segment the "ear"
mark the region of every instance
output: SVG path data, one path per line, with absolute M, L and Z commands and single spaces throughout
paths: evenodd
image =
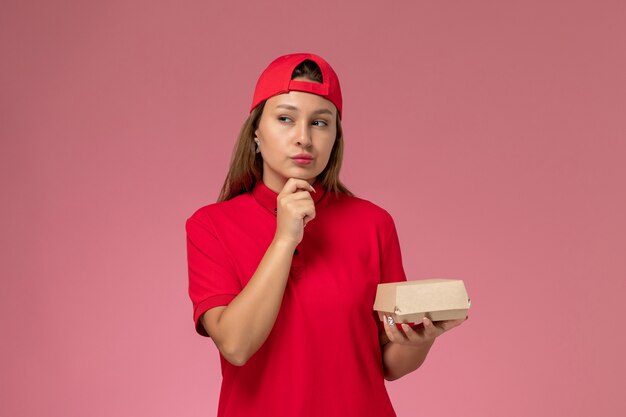
M 255 137 L 260 138 L 259 133 L 259 129 L 257 129 L 259 128 L 255 129 L 254 133 Z

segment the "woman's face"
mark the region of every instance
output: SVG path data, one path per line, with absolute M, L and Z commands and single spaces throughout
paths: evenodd
M 275 192 L 280 192 L 288 179 L 293 178 L 306 179 L 311 185 L 327 165 L 336 138 L 337 130 L 336 125 L 337 109 L 331 102 L 316 94 L 296 91 L 270 97 L 266 102 L 255 133 L 259 141 L 259 147 L 263 160 L 263 183 Z M 293 158 L 299 154 L 308 154 L 312 159 L 308 161 Z

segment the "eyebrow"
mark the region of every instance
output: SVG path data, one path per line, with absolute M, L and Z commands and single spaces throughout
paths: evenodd
M 331 110 L 324 108 L 323 109 L 319 109 L 314 111 L 313 114 L 317 115 L 318 114 L 328 114 L 332 116 L 334 114 Z M 298 111 L 300 110 L 295 106 L 287 104 L 281 104 L 276 106 L 276 108 L 284 108 L 289 110 Z

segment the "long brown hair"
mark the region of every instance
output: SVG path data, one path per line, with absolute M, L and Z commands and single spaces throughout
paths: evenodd
M 252 191 L 257 183 L 263 180 L 263 160 L 261 154 L 255 152 L 254 132 L 256 130 L 265 105 L 265 100 L 255 107 L 241 127 L 233 153 L 228 173 L 218 198 L 218 202 L 229 200 L 241 194 Z M 342 162 L 344 145 L 342 128 L 339 115 L 336 119 L 337 135 L 327 165 L 317 178 L 327 191 L 355 196 L 339 179 L 339 174 Z M 293 70 L 292 78 L 303 77 L 312 82 L 323 82 L 321 72 L 317 64 L 309 60 L 305 60 Z

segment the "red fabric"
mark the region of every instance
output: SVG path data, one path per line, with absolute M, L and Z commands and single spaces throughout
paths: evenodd
M 338 77 L 332 67 L 321 57 L 317 55 L 308 53 L 296 53 L 282 56 L 272 61 L 257 80 L 250 111 L 263 101 L 273 96 L 291 91 L 300 91 L 307 92 L 319 95 L 332 102 L 338 110 L 338 115 L 341 119 L 342 113 L 342 95 Z M 319 66 L 322 73 L 323 83 L 317 83 L 305 81 L 291 80 L 293 70 L 306 59 L 314 61 Z
M 297 246 L 279 314 L 267 340 L 245 365 L 238 367 L 229 363 L 220 355 L 223 379 L 217 417 L 291 416 L 332 416 L 390 417 L 395 415 L 384 384 L 381 351 L 378 338 L 379 323 L 372 309 L 378 282 L 406 281 L 397 233 L 392 217 L 387 211 L 364 199 L 326 192 L 317 181 L 311 194 L 316 204 L 316 218 L 307 224 L 302 242 Z M 207 336 L 198 320 L 203 312 L 215 306 L 226 305 L 239 293 L 254 273 L 274 235 L 276 226 L 276 194 L 261 182 L 249 193 L 240 195 L 228 201 L 208 205 L 197 210 L 186 222 L 189 271 L 189 294 L 193 304 L 193 318 L 198 333 Z

